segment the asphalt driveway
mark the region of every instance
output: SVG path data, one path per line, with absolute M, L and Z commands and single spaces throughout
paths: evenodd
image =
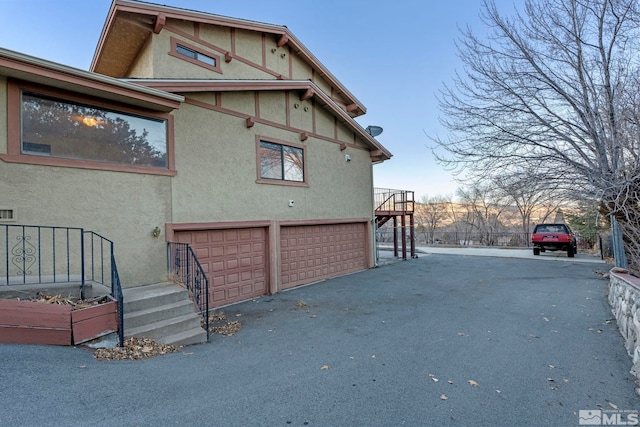
M 607 283 L 595 270 L 606 270 L 606 264 L 506 258 L 443 255 L 421 255 L 420 259 L 401 262 L 225 308 L 228 318 L 243 322 L 243 329 L 233 337 L 213 336 L 210 343 L 186 348 L 181 352 L 144 361 L 97 361 L 86 348 L 0 345 L 0 422 L 13 426 L 60 425 L 114 425 L 157 426 L 161 425 L 266 426 L 437 426 L 441 425 L 478 426 L 526 425 L 577 426 L 579 410 L 640 410 L 640 404 L 629 369 L 631 365 L 606 300 Z

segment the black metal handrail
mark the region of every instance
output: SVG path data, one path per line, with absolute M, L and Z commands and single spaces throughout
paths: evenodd
M 86 231 L 82 228 L 73 227 L 44 226 L 9 224 L 0 224 L 0 286 L 60 283 L 80 283 L 80 297 L 85 299 L 85 285 L 87 281 L 110 287 L 112 297 L 118 301 L 119 319 L 119 342 L 123 345 L 123 295 L 114 255 L 114 245 L 112 241 L 92 231 Z
M 209 282 L 207 277 L 191 246 L 185 243 L 168 242 L 168 268 L 170 279 L 185 287 L 188 291 L 197 309 L 199 314 L 203 317 L 203 321 L 207 335 L 207 341 L 209 341 Z
M 124 345 L 124 298 L 119 275 L 114 254 L 114 242 L 92 231 L 83 231 L 85 236 L 83 245 L 89 244 L 89 251 L 84 253 L 90 258 L 90 268 L 88 276 L 92 282 L 108 285 L 105 281 L 106 277 L 110 277 L 111 296 L 118 301 L 118 316 L 119 326 L 118 335 L 120 347 Z M 109 255 L 107 262 L 111 264 L 105 268 L 105 245 Z M 99 257 L 96 255 L 99 250 Z M 109 274 L 105 275 L 106 270 Z

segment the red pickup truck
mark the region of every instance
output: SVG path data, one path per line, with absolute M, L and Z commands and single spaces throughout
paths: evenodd
M 568 225 L 560 223 L 555 224 L 540 224 L 536 225 L 532 234 L 531 239 L 533 246 L 533 254 L 538 256 L 541 252 L 550 251 L 566 251 L 569 258 L 572 257 L 577 253 L 577 246 L 575 237 Z

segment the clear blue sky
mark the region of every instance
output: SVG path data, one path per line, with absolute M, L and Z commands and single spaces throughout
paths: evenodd
M 437 121 L 439 115 L 435 95 L 444 82 L 450 83 L 456 69 L 460 70 L 461 66 L 454 43 L 459 35 L 458 28 L 469 25 L 480 34 L 486 32 L 479 19 L 481 0 L 403 0 L 389 1 L 367 0 L 283 0 L 277 1 L 255 0 L 160 0 L 155 3 L 286 26 L 367 108 L 368 113 L 358 120 L 360 125 L 381 125 L 385 130 L 377 139 L 395 155 L 391 160 L 374 167 L 374 185 L 378 187 L 414 190 L 416 197 L 453 194 L 457 185 L 443 168 L 435 163 L 425 134 L 446 134 Z M 0 47 L 87 70 L 89 65 L 112 0 L 0 0 Z M 500 9 L 511 10 L 512 0 L 497 0 Z

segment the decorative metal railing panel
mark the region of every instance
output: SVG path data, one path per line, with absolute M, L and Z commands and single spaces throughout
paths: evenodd
M 119 327 L 121 346 L 123 342 L 123 303 L 121 285 L 115 262 L 113 242 L 94 232 L 74 227 L 41 226 L 10 224 L 0 224 L 0 286 L 60 283 L 80 283 L 81 298 L 85 298 L 85 285 L 87 281 L 103 285 L 111 288 L 111 294 L 118 302 L 120 322 Z
M 202 317 L 204 326 L 207 333 L 207 342 L 209 339 L 209 282 L 207 277 L 191 246 L 185 243 L 168 242 L 168 268 L 170 279 L 187 289 L 199 313 Z

